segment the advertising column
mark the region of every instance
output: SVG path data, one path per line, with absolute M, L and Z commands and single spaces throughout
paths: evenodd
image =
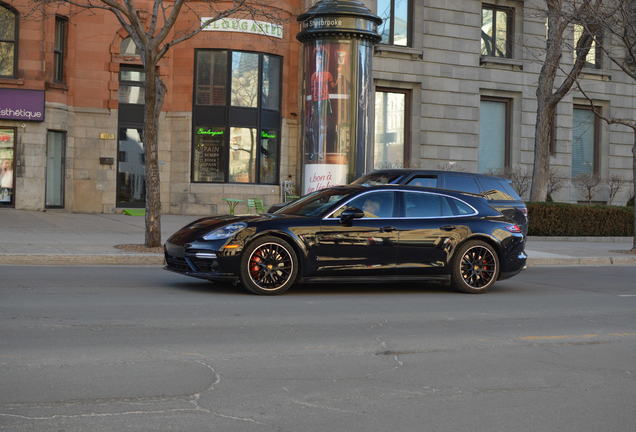
M 371 110 L 372 84 L 371 69 L 372 47 L 380 38 L 376 30 L 381 19 L 373 14 L 360 1 L 345 1 L 323 0 L 298 17 L 303 29 L 296 37 L 303 43 L 303 127 L 302 137 L 303 159 L 303 194 L 334 185 L 345 184 L 364 171 L 368 145 L 371 139 L 371 123 L 368 119 L 374 114 Z

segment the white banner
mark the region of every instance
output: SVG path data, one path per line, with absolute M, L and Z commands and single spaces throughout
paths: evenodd
M 203 31 L 214 31 L 235 32 L 257 34 L 279 38 L 283 38 L 283 27 L 277 24 L 246 19 L 226 18 L 222 18 L 209 24 L 203 28 Z M 201 20 L 201 25 L 211 19 L 210 17 L 203 17 Z
M 347 164 L 305 164 L 304 171 L 303 195 L 311 192 L 333 186 L 347 184 Z

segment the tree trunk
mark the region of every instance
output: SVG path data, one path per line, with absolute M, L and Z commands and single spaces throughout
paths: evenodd
M 161 212 L 160 179 L 158 159 L 158 136 L 159 118 L 165 92 L 165 87 L 158 74 L 155 58 L 151 55 L 146 55 L 145 62 L 146 83 L 145 94 L 145 127 L 144 131 L 146 196 L 145 235 L 145 247 L 156 247 L 161 246 Z
M 546 200 L 548 191 L 548 183 L 550 166 L 549 164 L 551 139 L 553 131 L 553 121 L 556 108 L 551 102 L 547 101 L 548 96 L 538 98 L 537 121 L 535 127 L 535 143 L 534 156 L 533 177 L 530 197 L 530 201 L 541 202 Z

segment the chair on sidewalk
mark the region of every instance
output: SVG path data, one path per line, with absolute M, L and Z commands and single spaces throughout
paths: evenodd
M 261 214 L 266 212 L 264 206 L 263 200 L 261 199 L 257 199 L 251 198 L 246 201 L 248 202 L 247 203 L 248 210 L 251 214 L 253 212 L 257 214 Z

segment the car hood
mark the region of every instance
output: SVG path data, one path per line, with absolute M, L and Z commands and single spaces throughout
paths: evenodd
M 207 217 L 196 220 L 181 229 L 168 238 L 169 243 L 180 245 L 198 240 L 204 235 L 220 227 L 234 223 L 243 222 L 249 224 L 276 219 L 288 219 L 297 218 L 300 216 L 265 214 L 260 215 L 239 215 L 235 216 L 231 215 Z

